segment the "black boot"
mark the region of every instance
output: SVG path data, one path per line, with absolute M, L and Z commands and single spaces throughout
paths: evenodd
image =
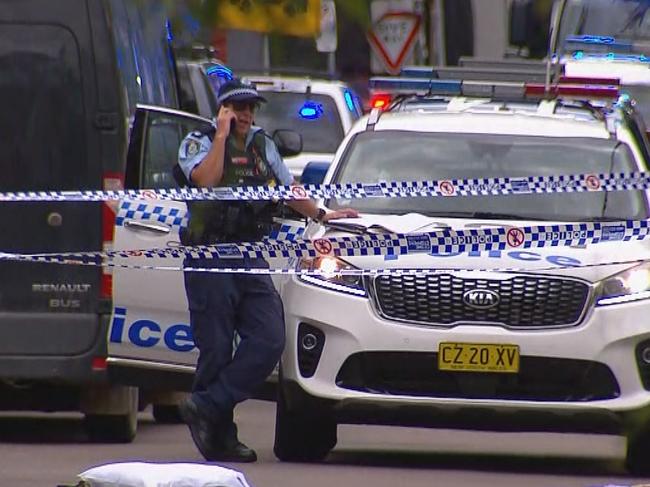
M 209 416 L 201 408 L 197 402 L 190 397 L 179 404 L 179 412 L 183 420 L 188 426 L 193 440 L 197 448 L 206 460 L 210 460 L 215 456 L 216 452 L 214 445 L 215 441 L 213 434 L 215 428 L 215 424 Z
M 233 420 L 233 416 L 232 411 L 218 423 L 212 431 L 211 437 L 213 441 L 212 448 L 213 457 L 212 460 L 226 462 L 255 462 L 257 458 L 256 452 L 239 441 L 237 427 Z

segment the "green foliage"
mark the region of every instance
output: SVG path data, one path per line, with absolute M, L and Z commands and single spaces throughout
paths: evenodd
M 207 27 L 215 24 L 218 18 L 218 7 L 221 2 L 246 2 L 261 1 L 273 3 L 279 0 L 161 0 L 164 1 L 173 17 L 179 15 L 183 12 L 189 11 L 200 23 Z M 337 15 L 346 17 L 359 25 L 363 28 L 368 28 L 370 21 L 369 12 L 371 0 L 335 0 L 337 11 Z M 299 10 L 306 7 L 306 0 L 287 0 L 288 8 L 293 8 Z
M 369 27 L 370 23 L 370 6 L 371 0 L 335 0 L 337 15 L 341 16 L 345 16 L 365 29 Z

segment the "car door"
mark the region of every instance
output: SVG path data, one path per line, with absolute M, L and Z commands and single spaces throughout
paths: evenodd
M 113 269 L 113 312 L 108 338 L 108 350 L 110 361 L 115 365 L 154 367 L 176 365 L 183 371 L 193 370 L 198 353 L 191 336 L 188 308 L 182 271 L 183 257 L 149 258 L 134 252 L 128 259 L 115 259 L 118 266 Z M 178 148 L 185 135 L 192 131 L 206 129 L 212 121 L 192 114 L 160 107 L 138 106 L 131 135 L 125 180 L 125 189 L 154 190 L 177 187 L 172 171 L 177 162 Z M 123 199 L 117 204 L 114 234 L 114 250 L 141 250 L 157 248 L 172 248 L 180 246 L 179 229 L 188 224 L 187 204 L 183 201 L 164 201 L 156 199 L 153 190 L 149 197 L 139 200 Z M 276 219 L 277 226 L 270 237 L 293 240 L 302 236 L 306 222 L 289 218 Z M 288 259 L 276 258 L 268 261 L 272 268 L 286 268 L 294 264 Z M 272 276 L 276 287 L 282 287 L 285 276 Z M 158 269 L 131 268 L 134 266 L 154 267 Z
M 113 363 L 138 361 L 142 365 L 174 364 L 193 368 L 198 353 L 191 336 L 187 301 L 184 286 L 183 273 L 178 270 L 154 270 L 117 267 L 113 269 L 113 313 L 108 338 L 108 354 Z M 206 128 L 211 122 L 207 119 L 187 113 L 160 107 L 138 106 L 131 135 L 125 179 L 126 189 L 160 189 L 177 187 L 172 170 L 177 161 L 178 148 L 185 135 L 194 130 Z M 125 250 L 180 247 L 179 229 L 187 224 L 187 204 L 183 201 L 158 201 L 153 192 L 149 198 L 138 200 L 123 199 L 117 204 L 114 234 L 114 250 Z M 130 258 L 115 262 L 135 266 L 144 266 L 173 269 L 181 269 L 183 257 L 147 258 L 134 253 Z

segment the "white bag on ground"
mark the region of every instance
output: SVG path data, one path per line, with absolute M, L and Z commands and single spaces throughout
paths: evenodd
M 238 471 L 215 465 L 188 463 L 159 463 L 125 462 L 104 465 L 92 468 L 79 474 L 79 478 L 91 487 L 250 487 L 242 473 Z

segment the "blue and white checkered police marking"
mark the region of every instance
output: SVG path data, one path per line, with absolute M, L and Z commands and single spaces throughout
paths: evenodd
M 257 242 L 246 242 L 187 247 L 113 251 L 48 254 L 0 254 L 0 259 L 23 260 L 43 262 L 78 263 L 93 263 L 98 266 L 105 260 L 120 259 L 133 257 L 156 258 L 172 257 L 176 258 L 187 257 L 207 259 L 260 258 L 281 258 L 331 256 L 344 257 L 365 256 L 400 255 L 427 253 L 439 254 L 475 251 L 584 245 L 616 241 L 644 240 L 650 233 L 650 221 L 644 220 L 636 221 L 603 222 L 518 227 L 503 227 L 463 230 L 458 231 L 449 229 L 427 233 L 411 234 L 390 233 L 315 239 L 311 240 L 297 239 L 293 241 L 269 239 Z
M 487 178 L 398 182 L 382 182 L 370 184 L 358 183 L 293 186 L 226 187 L 214 188 L 187 188 L 147 190 L 95 191 L 72 191 L 8 192 L 0 193 L 0 202 L 27 201 L 109 201 L 126 199 L 135 200 L 185 201 L 206 200 L 297 200 L 309 198 L 319 199 L 336 198 L 348 199 L 390 197 L 451 197 L 501 195 L 607 191 L 650 190 L 650 174 L 636 172 L 630 173 L 596 174 L 581 174 L 550 176 Z
M 125 220 L 129 219 L 146 220 L 154 221 L 168 225 L 170 228 L 178 230 L 183 227 L 187 227 L 188 221 L 187 209 L 171 208 L 153 203 L 151 204 L 142 201 L 138 202 L 123 200 L 120 204 L 116 216 L 116 226 L 123 226 Z

